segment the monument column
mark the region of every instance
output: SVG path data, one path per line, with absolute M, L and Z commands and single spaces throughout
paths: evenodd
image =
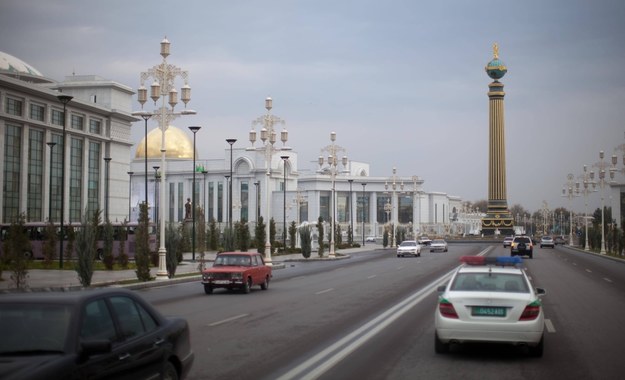
M 488 207 L 486 215 L 482 220 L 482 233 L 487 236 L 497 234 L 508 235 L 513 234 L 513 217 L 508 209 L 506 185 L 505 140 L 504 95 L 503 84 L 499 81 L 507 71 L 505 64 L 499 60 L 497 43 L 493 47 L 494 58 L 487 65 L 485 69 L 489 77 L 495 80 L 489 86 L 489 165 L 488 188 Z

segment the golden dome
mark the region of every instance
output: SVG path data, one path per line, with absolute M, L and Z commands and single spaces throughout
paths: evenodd
M 170 125 L 165 132 L 166 158 L 172 158 L 193 159 L 193 144 L 191 139 L 180 129 Z M 147 138 L 147 152 L 148 158 L 160 158 L 161 156 L 162 133 L 160 128 L 156 128 L 148 133 Z M 145 136 L 140 142 L 137 147 L 135 158 L 140 159 L 145 158 Z

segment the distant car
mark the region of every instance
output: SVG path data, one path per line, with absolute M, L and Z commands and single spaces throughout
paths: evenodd
M 562 236 L 556 236 L 554 239 L 554 245 L 562 245 L 566 244 L 566 241 L 564 237 Z
M 454 272 L 448 284 L 438 288 L 439 298 L 435 314 L 435 353 L 442 354 L 448 352 L 451 343 L 505 343 L 515 345 L 527 345 L 531 356 L 542 357 L 544 348 L 544 314 L 540 297 L 547 293 L 541 288 L 534 289 L 524 269 L 517 266 L 523 262 L 520 257 L 499 257 L 465 256 L 460 259 L 465 263 Z
M 403 257 L 407 255 L 411 255 L 417 257 L 421 256 L 421 245 L 414 240 L 404 240 L 397 248 L 397 257 Z
M 218 254 L 213 264 L 212 268 L 206 269 L 202 271 L 202 282 L 206 294 L 212 294 L 213 290 L 217 288 L 223 288 L 231 290 L 240 289 L 245 293 L 250 293 L 251 289 L 254 285 L 259 285 L 262 290 L 267 290 L 272 276 L 272 271 L 271 267 L 266 265 L 262 256 L 257 252 L 231 252 Z
M 99 378 L 104 379 L 182 379 L 186 377 L 194 361 L 194 353 L 191 348 L 189 327 L 186 321 L 180 318 L 166 318 L 134 292 L 122 289 L 108 288 L 104 289 L 58 292 L 11 293 L 0 296 L 0 378 L 7 380 L 48 379 L 55 380 Z
M 446 241 L 442 239 L 434 239 L 430 244 L 429 249 L 430 247 L 430 252 L 438 251 L 447 252 L 448 250 L 448 245 Z
M 543 236 L 542 238 L 541 236 L 540 246 L 541 248 L 546 247 L 548 247 L 555 248 L 555 244 L 554 239 L 550 236 Z
M 533 243 L 529 236 L 515 236 L 511 244 L 511 256 L 519 255 L 522 256 L 528 256 L 531 260 L 533 257 Z
M 514 236 L 508 236 L 504 238 L 503 243 L 503 248 L 510 247 L 511 244 L 513 239 L 514 239 Z
M 376 238 L 372 236 L 368 236 L 367 238 L 366 236 L 366 242 L 374 242 L 374 243 L 376 242 Z
M 426 246 L 430 245 L 432 241 L 429 237 L 425 236 L 421 236 L 421 237 L 417 239 L 417 242 L 422 245 L 426 245 Z

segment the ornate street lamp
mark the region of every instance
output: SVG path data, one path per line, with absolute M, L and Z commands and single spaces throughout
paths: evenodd
M 105 164 L 105 221 L 108 222 L 109 220 L 109 168 L 110 162 L 112 158 L 110 157 L 106 157 L 104 158 Z
M 605 237 L 605 230 L 604 232 L 605 224 L 605 219 L 604 210 L 605 206 L 604 197 L 604 189 L 606 184 L 606 180 L 605 175 L 608 164 L 604 160 L 604 151 L 600 151 L 599 156 L 601 160 L 593 165 L 598 168 L 599 172 L 599 177 L 598 184 L 601 190 L 601 243 L 600 254 L 604 255 L 606 254 Z M 594 172 L 591 172 L 591 180 L 594 180 Z
M 230 146 L 230 177 L 231 179 L 229 184 L 228 193 L 229 191 L 228 199 L 228 203 L 229 227 L 232 232 L 232 194 L 233 172 L 233 144 L 238 140 L 236 139 L 228 138 L 230 139 L 226 139 L 226 141 Z
M 66 136 L 66 105 L 74 98 L 71 96 L 62 94 L 57 96 L 58 100 L 63 104 L 63 118 L 62 141 L 61 154 L 62 158 L 61 171 L 61 201 L 60 224 L 60 244 L 59 267 L 61 270 L 63 267 L 64 245 L 64 208 L 65 204 L 64 200 L 65 192 L 65 164 Z
M 280 157 L 283 161 L 284 182 L 283 183 L 283 251 L 286 252 L 286 198 L 287 184 L 286 180 L 287 172 L 287 162 L 289 158 L 290 157 L 285 155 Z
M 398 200 L 396 200 L 396 193 L 398 184 L 402 193 L 404 186 L 403 181 L 399 182 L 399 178 L 396 174 L 396 167 L 393 167 L 393 172 L 391 177 L 385 183 L 385 190 L 389 190 L 389 182 L 390 180 L 390 187 L 392 191 L 391 206 L 390 210 L 392 214 L 392 230 L 391 248 L 396 248 L 396 225 L 398 221 Z M 392 213 L 393 208 L 397 211 Z M 395 204 L 394 208 L 393 204 Z
M 336 176 L 338 173 L 338 166 L 339 162 L 337 157 L 340 152 L 347 152 L 344 148 L 335 144 L 336 136 L 336 132 L 331 132 L 330 136 L 331 144 L 321 149 L 321 152 L 328 152 L 327 162 L 326 160 L 331 177 L 331 208 L 332 212 L 330 213 L 331 223 L 331 235 L 329 258 L 336 258 L 335 249 L 335 212 L 336 208 L 335 201 L 336 193 L 335 184 Z M 341 162 L 346 171 L 348 161 L 347 156 L 344 155 Z M 324 159 L 323 155 L 319 155 L 318 162 L 320 169 L 324 164 Z
M 348 179 L 349 185 L 349 196 L 348 207 L 349 211 L 350 229 L 350 233 L 348 234 L 348 238 L 350 246 L 353 244 L 353 222 L 352 201 L 352 189 L 353 179 Z
M 192 260 L 195 261 L 196 233 L 196 187 L 195 183 L 196 179 L 196 133 L 200 130 L 201 126 L 190 126 L 189 128 L 193 133 L 193 168 L 192 191 Z
M 55 142 L 47 142 L 47 144 L 50 148 L 50 169 L 49 190 L 49 223 L 53 223 L 52 214 L 52 175 L 53 165 L 52 167 L 53 159 L 53 149 L 56 144 Z
M 567 182 L 564 187 L 562 191 L 562 195 L 567 198 L 568 198 L 569 202 L 570 211 L 569 222 L 570 227 L 569 236 L 569 245 L 573 247 L 572 219 L 573 219 L 572 215 L 572 211 L 571 200 L 579 194 L 574 191 L 574 176 L 571 172 L 567 176 Z M 562 230 L 562 221 L 561 223 L 561 232 Z
M 365 188 L 367 184 L 368 183 L 361 183 L 363 189 L 362 192 L 362 225 L 363 223 L 362 230 L 362 242 L 363 248 L 365 245 L 365 196 Z
M 264 146 L 258 150 L 264 150 L 266 167 L 266 233 L 266 240 L 264 253 L 266 265 L 272 266 L 270 234 L 271 195 L 270 185 L 271 179 L 271 170 L 273 153 L 278 150 L 274 147 L 277 137 L 277 133 L 273 126 L 277 124 L 284 124 L 283 120 L 276 116 L 271 114 L 272 104 L 272 99 L 268 96 L 265 100 L 265 107 L 268 112 L 264 115 L 259 117 L 252 122 L 252 128 L 249 134 L 249 139 L 252 145 L 253 150 L 257 135 L 254 127 L 257 123 L 263 126 L 260 132 L 260 139 Z M 284 128 L 281 132 L 281 140 L 284 146 L 279 150 L 291 150 L 285 146 L 288 139 L 288 131 Z
M 147 134 L 148 136 L 147 130 L 148 120 L 152 117 L 152 113 L 145 111 L 139 111 L 131 113 L 134 116 L 141 116 L 144 120 L 144 164 L 145 186 L 145 198 L 144 202 L 147 208 L 148 202 L 148 145 Z
M 161 63 L 140 74 L 140 86 L 137 91 L 139 104 L 140 102 L 142 109 L 147 100 L 147 89 L 144 82 L 151 77 L 154 81 L 150 86 L 150 97 L 156 106 L 157 101 L 161 98 L 161 107 L 153 112 L 152 116 L 159 120 L 161 132 L 161 182 L 166 185 L 166 167 L 165 163 L 166 153 L 166 144 L 165 139 L 166 131 L 173 120 L 182 115 L 196 115 L 195 110 L 185 109 L 177 113 L 173 111 L 178 102 L 178 91 L 174 88 L 176 77 L 184 79 L 184 84 L 181 88 L 181 99 L 185 106 L 191 99 L 190 95 L 191 89 L 188 83 L 188 72 L 168 63 L 167 58 L 170 54 L 170 43 L 166 38 L 161 41 L 160 54 L 162 58 Z M 160 230 L 160 244 L 158 252 L 159 260 L 159 267 L 157 273 L 157 278 L 166 279 L 168 275 L 166 267 L 165 222 L 165 217 L 167 213 L 163 212 L 160 216 L 159 226 Z M 165 195 L 166 191 L 160 191 L 160 202 L 163 206 L 166 202 Z M 147 179 L 146 180 L 146 208 L 147 206 Z M 147 162 L 145 173 L 147 178 Z M 147 147 L 146 149 L 146 161 L 147 159 Z

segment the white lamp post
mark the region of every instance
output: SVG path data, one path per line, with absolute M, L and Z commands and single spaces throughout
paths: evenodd
M 605 175 L 608 164 L 604 160 L 604 151 L 600 151 L 599 156 L 601 160 L 593 165 L 598 168 L 599 172 L 599 177 L 598 184 L 601 190 L 601 247 L 600 254 L 604 255 L 606 254 L 605 241 L 605 233 L 604 229 L 605 223 L 604 217 L 605 219 L 604 210 L 605 206 L 604 197 L 604 189 L 606 184 L 606 180 Z M 594 172 L 590 174 L 593 176 Z M 592 176 L 591 179 L 595 179 Z
M 178 101 L 178 91 L 174 88 L 176 77 L 183 78 L 184 84 L 181 88 L 181 99 L 185 106 L 190 100 L 190 93 L 191 89 L 188 83 L 188 72 L 168 63 L 167 58 L 170 54 L 170 43 L 166 38 L 161 41 L 160 54 L 163 58 L 161 63 L 140 74 L 140 80 L 141 84 L 138 90 L 138 100 L 142 108 L 147 100 L 147 89 L 144 82 L 151 77 L 154 81 L 150 86 L 150 97 L 156 105 L 157 101 L 161 99 L 161 107 L 153 112 L 152 116 L 159 121 L 161 132 L 161 180 L 163 184 L 160 194 L 160 205 L 166 205 L 166 167 L 165 163 L 166 153 L 166 147 L 165 134 L 171 122 L 181 115 L 196 115 L 195 111 L 187 109 L 177 113 L 173 111 Z M 159 224 L 160 229 L 159 264 L 157 278 L 167 279 L 165 237 L 165 217 L 167 213 L 161 211 Z
M 327 162 L 331 177 L 331 211 L 330 215 L 331 223 L 331 236 L 329 258 L 336 258 L 335 249 L 335 208 L 336 210 L 335 201 L 335 184 L 336 176 L 338 173 L 338 153 L 347 151 L 345 149 L 335 144 L 336 136 L 336 132 L 331 132 L 330 136 L 331 144 L 321 149 L 321 152 L 328 152 Z M 346 172 L 347 166 L 348 160 L 346 155 L 343 155 L 341 162 Z M 324 158 L 322 154 L 318 160 L 320 168 L 324 165 Z
M 404 186 L 403 181 L 399 181 L 399 178 L 396 174 L 396 167 L 393 167 L 393 171 L 392 175 L 389 179 L 385 184 L 385 188 L 388 192 L 389 184 L 392 191 L 391 205 L 392 225 L 392 231 L 391 248 L 396 248 L 396 225 L 398 221 L 398 206 L 396 196 L 396 192 L 399 184 L 400 191 L 404 192 L 403 191 Z M 392 209 L 396 209 L 396 212 L 392 213 Z
M 588 200 L 587 200 L 589 193 L 594 192 L 596 187 L 596 183 L 591 179 L 595 176 L 592 170 L 589 174 L 586 164 L 583 167 L 583 174 L 579 177 L 582 181 L 583 185 L 583 189 L 580 189 L 584 197 L 585 203 L 585 215 L 584 219 L 585 225 L 585 246 L 584 250 L 589 252 L 588 231 Z M 576 185 L 579 187 L 579 181 Z
M 569 202 L 570 213 L 569 222 L 569 245 L 573 247 L 572 220 L 572 215 L 571 200 L 578 195 L 574 190 L 574 176 L 571 172 L 567 176 L 567 182 L 565 186 L 562 191 L 562 196 L 568 198 Z M 560 225 L 562 226 L 562 221 Z
M 270 188 L 272 160 L 273 152 L 279 150 L 274 147 L 277 137 L 277 133 L 274 128 L 274 124 L 284 124 L 283 120 L 276 116 L 271 114 L 272 104 L 272 98 L 268 96 L 265 100 L 265 107 L 268 112 L 264 115 L 259 117 L 252 122 L 252 129 L 249 134 L 249 139 L 253 147 L 257 136 L 254 126 L 257 124 L 263 125 L 259 135 L 263 145 L 259 150 L 264 150 L 265 155 L 266 171 L 266 226 L 265 261 L 266 265 L 272 266 L 270 234 L 271 194 Z M 283 144 L 282 150 L 290 150 L 285 145 L 288 138 L 288 131 L 284 128 L 281 132 L 281 140 Z

